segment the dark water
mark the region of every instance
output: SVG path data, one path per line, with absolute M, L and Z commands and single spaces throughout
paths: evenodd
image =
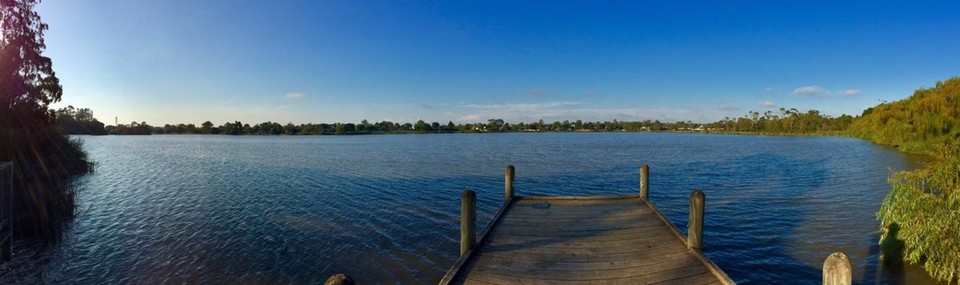
M 638 166 L 647 162 L 651 167 L 651 200 L 680 228 L 686 228 L 689 190 L 702 187 L 707 197 L 704 251 L 738 283 L 819 283 L 821 263 L 831 252 L 842 251 L 852 258 L 855 283 L 929 283 L 922 271 L 910 266 L 905 275 L 891 275 L 878 261 L 876 209 L 889 188 L 886 180 L 891 171 L 916 167 L 909 156 L 856 139 L 828 137 L 771 137 L 675 134 L 562 133 L 558 134 L 486 134 L 333 136 L 313 137 L 147 136 L 84 137 L 85 146 L 99 165 L 96 173 L 77 179 L 79 209 L 77 219 L 64 230 L 62 241 L 41 248 L 38 244 L 21 240 L 15 261 L 5 264 L 1 283 L 76 283 L 80 284 L 171 283 L 297 283 L 320 282 L 338 271 L 351 275 L 361 283 L 435 283 L 458 256 L 458 197 L 467 188 L 478 190 L 479 225 L 485 225 L 502 202 L 503 166 L 513 164 L 517 168 L 516 188 L 519 195 L 585 195 L 637 193 Z

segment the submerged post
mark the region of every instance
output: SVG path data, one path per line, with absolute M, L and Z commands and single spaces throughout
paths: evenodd
M 704 210 L 705 197 L 703 191 L 696 189 L 691 193 L 690 200 L 690 208 L 687 241 L 688 248 L 693 249 L 699 249 L 702 245 Z
M 649 183 L 649 178 L 648 174 L 649 170 L 648 165 L 644 164 L 643 164 L 640 171 L 640 197 L 645 200 L 648 200 L 649 191 L 648 187 Z
M 323 284 L 326 285 L 355 285 L 356 283 L 350 276 L 340 273 L 333 275 L 326 280 Z
M 848 258 L 843 252 L 836 252 L 827 257 L 827 258 L 824 262 L 822 272 L 823 275 L 822 284 L 827 285 L 848 285 L 852 284 L 852 268 Z
M 461 224 L 460 255 L 462 256 L 474 247 L 476 242 L 475 233 L 476 205 L 476 193 L 472 190 L 467 190 L 462 193 L 461 200 L 461 211 L 460 216 Z
M 509 202 L 514 196 L 514 188 L 513 184 L 514 180 L 514 172 L 515 170 L 513 165 L 507 165 L 505 172 L 505 200 Z

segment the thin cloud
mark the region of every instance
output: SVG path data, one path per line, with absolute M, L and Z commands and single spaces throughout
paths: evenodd
M 761 107 L 770 108 L 776 107 L 776 104 L 774 102 L 767 100 L 768 101 L 764 101 L 760 102 Z
M 847 97 L 853 97 L 857 96 L 861 94 L 861 90 L 857 89 L 850 89 L 842 92 L 841 93 L 842 96 Z
M 805 96 L 822 97 L 828 94 L 826 90 L 819 86 L 813 85 L 809 86 L 804 86 L 793 90 L 792 94 L 797 95 Z
M 528 94 L 535 96 L 545 95 L 546 91 L 542 89 L 530 89 L 529 91 L 528 89 Z
M 731 104 L 722 104 L 718 106 L 718 109 L 722 111 L 729 111 L 738 109 L 739 108 L 735 105 Z
M 420 104 L 419 106 L 424 109 L 431 110 L 434 108 L 430 105 L 426 104 Z
M 533 103 L 515 103 L 493 104 L 474 104 L 466 105 L 466 107 L 483 110 L 489 110 L 508 111 L 512 112 L 517 111 L 536 111 L 546 109 L 556 108 L 565 106 L 578 105 L 583 103 L 581 102 L 557 101 L 555 102 Z
M 463 109 L 446 113 L 445 116 L 455 122 L 466 123 L 486 122 L 487 119 L 503 119 L 509 123 L 528 122 L 534 122 L 542 119 L 546 122 L 569 120 L 598 121 L 607 121 L 615 119 L 625 121 L 659 120 L 663 122 L 670 122 L 691 120 L 695 122 L 712 122 L 730 115 L 730 110 L 742 109 L 738 106 L 733 104 L 725 104 L 706 109 L 696 108 L 683 108 L 679 109 L 667 108 L 609 108 L 595 107 L 585 102 L 555 101 L 553 102 L 519 103 L 480 104 L 460 104 L 454 107 Z
M 288 93 L 284 96 L 288 99 L 301 99 L 305 97 L 306 96 L 302 93 L 298 92 L 291 92 L 293 93 Z
M 475 122 L 480 120 L 480 117 L 477 115 L 463 115 L 457 117 L 456 120 L 463 122 Z

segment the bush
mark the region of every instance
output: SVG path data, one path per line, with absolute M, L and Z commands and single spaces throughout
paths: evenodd
M 0 154 L 0 161 L 13 161 L 15 177 L 14 182 L 15 199 L 14 204 L 16 234 L 25 237 L 43 236 L 54 237 L 49 233 L 58 233 L 62 225 L 72 217 L 75 207 L 74 203 L 75 197 L 74 192 L 67 187 L 63 179 L 69 176 L 88 172 L 93 168 L 79 141 L 70 139 L 59 131 L 55 125 L 50 124 L 45 126 L 31 128 L 3 126 L 0 130 Z
M 960 143 L 950 143 L 940 147 L 936 161 L 922 169 L 897 173 L 889 180 L 893 187 L 885 199 L 877 215 L 882 221 L 883 234 L 881 244 L 885 260 L 894 259 L 901 259 L 914 263 L 922 264 L 932 277 L 948 282 L 960 278 L 960 176 Z

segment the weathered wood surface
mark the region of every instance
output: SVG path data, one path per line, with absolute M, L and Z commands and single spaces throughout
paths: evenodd
M 823 280 L 822 284 L 827 285 L 848 285 L 852 284 L 852 268 L 849 259 L 844 253 L 836 252 L 827 257 L 823 265 L 823 274 L 822 278 Z
M 685 239 L 655 208 L 639 195 L 627 196 L 595 197 L 515 197 L 505 205 L 480 237 L 477 246 L 459 260 L 441 282 L 455 284 L 733 284 L 731 280 L 696 248 L 688 249 Z
M 645 200 L 649 200 L 649 169 L 648 165 L 644 164 L 641 168 L 640 173 L 640 194 L 641 198 Z
M 701 248 L 702 244 L 702 240 L 705 199 L 704 193 L 700 190 L 696 190 L 691 193 L 690 201 L 690 205 L 687 242 L 688 248 L 695 249 Z
M 468 190 L 462 193 L 461 198 L 461 212 L 460 216 L 461 224 L 461 233 L 460 252 L 461 256 L 464 255 L 475 247 L 476 241 L 475 229 L 476 213 L 476 191 Z

